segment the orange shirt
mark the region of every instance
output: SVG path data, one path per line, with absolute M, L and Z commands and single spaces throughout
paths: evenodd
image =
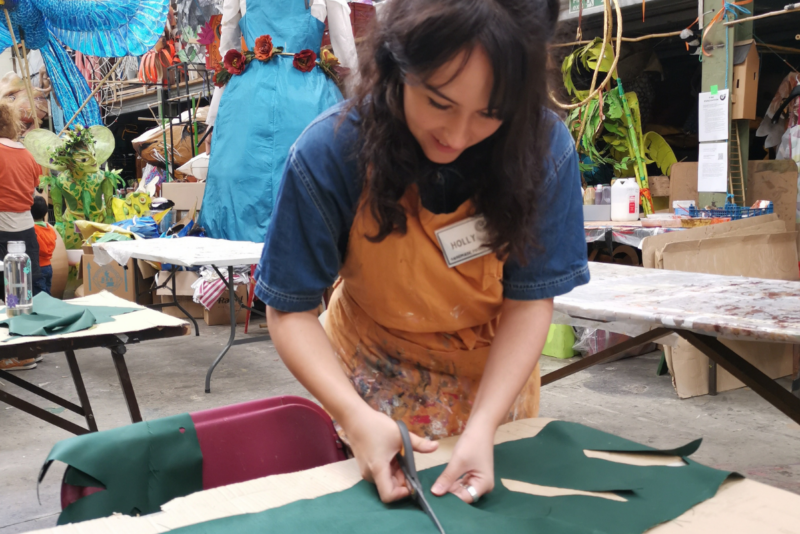
M 39 261 L 40 267 L 45 267 L 51 264 L 52 255 L 54 251 L 56 243 L 56 232 L 54 228 L 47 223 L 37 222 L 34 227 L 36 232 L 39 249 Z
M 39 178 L 42 173 L 42 168 L 36 162 L 32 155 L 25 148 L 13 148 L 0 143 L 0 212 L 22 213 L 30 210 L 33 202 L 34 189 L 39 185 Z

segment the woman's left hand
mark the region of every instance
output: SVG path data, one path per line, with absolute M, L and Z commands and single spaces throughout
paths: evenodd
M 436 481 L 431 490 L 434 495 L 441 496 L 449 492 L 454 494 L 468 504 L 473 504 L 473 499 L 470 493 L 466 490 L 466 486 L 472 486 L 480 497 L 492 491 L 494 487 L 494 474 L 493 457 L 495 429 L 472 427 L 468 426 L 456 445 L 451 459 L 447 467 Z

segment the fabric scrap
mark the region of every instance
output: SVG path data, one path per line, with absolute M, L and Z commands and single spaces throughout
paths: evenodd
M 106 489 L 79 499 L 65 508 L 59 516 L 58 525 L 105 517 L 115 513 L 142 515 L 159 511 L 161 505 L 173 499 L 202 490 L 202 455 L 194 424 L 188 413 L 151 421 L 138 423 L 110 430 L 79 436 L 58 442 L 47 457 L 39 476 L 40 484 L 53 461 L 58 460 L 69 465 L 66 481 L 73 484 Z

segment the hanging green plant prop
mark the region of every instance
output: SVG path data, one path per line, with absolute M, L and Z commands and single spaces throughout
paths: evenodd
M 578 152 L 586 156 L 591 163 L 580 162 L 581 172 L 592 172 L 598 165 L 607 164 L 613 167 L 615 175 L 619 177 L 636 177 L 641 193 L 641 201 L 645 214 L 653 214 L 653 208 L 646 165 L 656 163 L 665 175 L 669 175 L 672 166 L 676 161 L 675 155 L 663 137 L 653 131 L 643 135 L 638 98 L 634 92 L 625 93 L 617 72 L 612 72 L 617 82 L 617 87 L 606 92 L 601 91 L 596 98 L 569 112 L 566 122 L 575 140 Z M 573 73 L 580 70 L 591 72 L 600 64 L 600 71 L 607 73 L 613 64 L 613 50 L 609 43 L 604 50 L 601 39 L 597 39 L 567 55 L 562 64 L 562 73 L 565 87 L 576 103 L 590 95 L 588 91 L 578 90 L 573 81 Z

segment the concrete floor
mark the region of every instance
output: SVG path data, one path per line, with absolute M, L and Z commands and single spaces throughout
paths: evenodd
M 800 427 L 747 389 L 679 401 L 668 376 L 656 377 L 659 355 L 653 354 L 592 368 L 544 388 L 540 415 L 577 422 L 656 447 L 673 447 L 703 436 L 705 442 L 692 458 L 707 465 L 738 472 L 753 479 L 800 494 Z M 217 369 L 212 382 L 212 394 L 204 394 L 203 385 L 206 369 L 227 340 L 228 328 L 201 326 L 201 338 L 187 337 L 130 346 L 126 359 L 142 412 L 146 420 L 271 396 L 288 395 L 310 396 L 282 364 L 270 341 L 235 347 Z M 55 463 L 40 489 L 41 506 L 36 499 L 36 478 L 42 463 L 54 443 L 71 435 L 11 407 L 0 405 L 0 534 L 24 532 L 54 526 L 60 509 L 59 492 L 64 465 Z M 130 422 L 109 352 L 98 349 L 78 352 L 78 359 L 100 430 L 110 429 Z M 37 369 L 16 374 L 76 403 L 78 399 L 63 354 L 48 355 Z M 62 410 L 0 380 L 0 388 L 55 412 Z M 543 356 L 543 373 L 570 363 Z M 81 418 L 71 413 L 68 417 L 81 425 Z

